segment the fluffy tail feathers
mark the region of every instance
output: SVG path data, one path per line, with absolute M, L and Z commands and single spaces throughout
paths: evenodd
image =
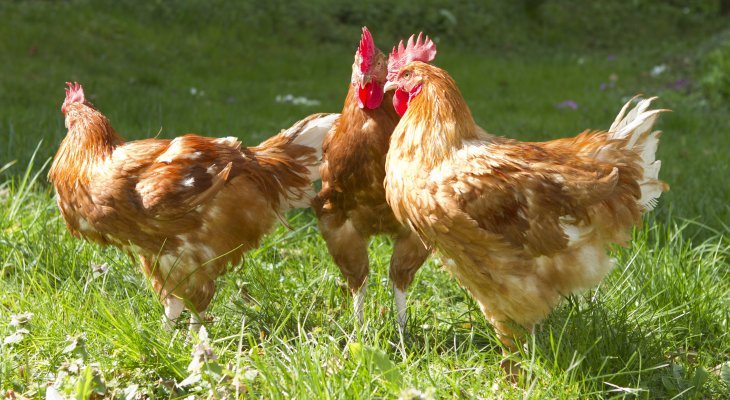
M 265 167 L 274 177 L 281 196 L 281 202 L 280 207 L 283 211 L 289 208 L 307 208 L 316 192 L 312 184 L 319 179 L 319 167 L 322 155 L 322 145 L 325 136 L 339 117 L 339 114 L 332 114 L 320 113 L 311 115 L 297 122 L 293 126 L 266 140 L 256 147 L 250 148 L 261 165 Z
M 653 126 L 660 113 L 670 111 L 665 109 L 650 109 L 651 104 L 656 97 L 641 100 L 637 102 L 636 106 L 629 111 L 630 106 L 634 103 L 635 97 L 627 102 L 616 117 L 608 132 L 611 139 L 624 141 L 623 147 L 634 151 L 640 155 L 643 172 L 643 179 L 639 182 L 641 190 L 641 196 L 639 202 L 644 212 L 652 210 L 656 205 L 661 194 L 669 188 L 666 183 L 658 179 L 658 174 L 661 167 L 661 161 L 655 159 L 661 131 L 653 131 Z
M 306 118 L 299 121 L 290 128 L 281 134 L 292 139 L 291 143 L 315 149 L 316 165 L 309 165 L 310 179 L 313 182 L 320 179 L 319 168 L 322 158 L 322 145 L 325 137 L 341 114 L 313 114 Z

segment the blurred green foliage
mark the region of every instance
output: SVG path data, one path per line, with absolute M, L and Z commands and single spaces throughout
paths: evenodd
M 701 84 L 707 96 L 712 99 L 718 101 L 730 101 L 730 38 L 707 55 L 703 62 L 703 74 L 701 78 Z
M 153 24 L 185 24 L 192 30 L 205 29 L 212 23 L 221 29 L 248 27 L 254 37 L 246 40 L 256 40 L 256 36 L 274 36 L 296 43 L 308 43 L 313 39 L 330 43 L 349 43 L 363 25 L 372 27 L 379 37 L 389 42 L 422 29 L 433 37 L 464 47 L 505 49 L 542 46 L 576 48 L 590 47 L 607 49 L 640 47 L 647 42 L 665 43 L 674 38 L 699 37 L 727 23 L 720 16 L 718 0 L 695 0 L 691 2 L 659 0 L 600 1 L 562 0 L 520 0 L 511 2 L 496 0 L 430 0 L 395 2 L 391 0 L 362 0 L 358 1 L 318 0 L 295 2 L 288 0 L 253 0 L 232 2 L 225 0 L 134 1 L 130 0 L 71 0 L 51 2 L 60 7 L 92 7 L 104 12 L 117 11 L 138 16 L 138 20 Z M 31 1 L 25 5 L 30 9 L 47 2 Z

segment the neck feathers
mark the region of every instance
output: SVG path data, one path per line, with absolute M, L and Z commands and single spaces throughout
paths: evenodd
M 68 129 L 67 135 L 62 142 L 52 164 L 49 174 L 49 179 L 56 184 L 61 184 L 75 182 L 87 183 L 93 176 L 95 167 L 110 157 L 115 147 L 123 143 L 121 139 L 110 124 L 107 118 L 95 109 L 79 104 L 71 107 L 66 114 L 66 125 Z
M 357 92 L 357 88 L 350 86 L 341 114 L 340 118 L 336 125 L 336 135 L 344 135 L 353 137 L 352 140 L 361 141 L 360 137 L 363 131 L 369 131 L 368 127 L 379 126 L 383 132 L 389 136 L 397 124 L 400 118 L 395 111 L 392 105 L 392 92 L 385 93 L 383 100 L 380 106 L 374 109 L 360 108 L 358 105 Z M 371 119 L 376 120 L 376 124 L 369 122 Z
M 452 78 L 442 70 L 432 67 L 424 80 L 421 92 L 412 99 L 404 116 L 394 134 L 393 145 L 403 150 L 409 158 L 416 159 L 424 166 L 433 166 L 450 157 L 465 141 L 479 138 L 478 130 L 469 108 Z

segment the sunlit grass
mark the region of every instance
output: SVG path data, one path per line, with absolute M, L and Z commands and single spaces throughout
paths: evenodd
M 21 179 L 9 183 L 0 214 L 0 274 L 0 338 L 7 338 L 21 328 L 27 330 L 20 341 L 0 346 L 0 375 L 2 387 L 21 393 L 41 395 L 52 382 L 73 392 L 80 381 L 98 379 L 108 396 L 129 389 L 165 397 L 207 392 L 210 388 L 268 398 L 361 398 L 397 396 L 408 388 L 443 396 L 484 396 L 553 398 L 602 397 L 611 394 L 644 397 L 716 397 L 728 389 L 719 376 L 719 368 L 729 358 L 728 313 L 730 286 L 730 242 L 721 233 L 707 232 L 708 239 L 694 242 L 685 236 L 686 225 L 658 224 L 637 232 L 631 247 L 617 251 L 618 267 L 597 289 L 568 298 L 538 329 L 525 354 L 526 380 L 519 389 L 503 381 L 499 364 L 501 356 L 495 336 L 468 295 L 441 269 L 438 260 L 430 260 L 419 273 L 409 295 L 410 319 L 405 337 L 397 332 L 386 268 L 390 244 L 385 240 L 374 240 L 365 327 L 358 332 L 340 274 L 330 260 L 310 213 L 291 215 L 292 231 L 279 227 L 246 261 L 219 281 L 219 289 L 211 308 L 212 321 L 207 325 L 216 364 L 230 375 L 203 374 L 205 378 L 192 386 L 174 387 L 194 372 L 188 370 L 195 341 L 184 330 L 166 331 L 160 323 L 161 305 L 135 263 L 114 249 L 103 249 L 69 237 L 47 191 L 36 183 L 24 186 Z M 10 327 L 11 316 L 31 312 L 30 322 Z M 63 350 L 77 337 L 82 337 L 83 352 Z M 88 378 L 82 374 L 84 366 L 91 366 Z

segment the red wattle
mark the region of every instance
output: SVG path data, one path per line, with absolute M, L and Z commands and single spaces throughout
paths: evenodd
M 383 87 L 375 82 L 370 82 L 363 87 L 361 86 L 358 91 L 358 97 L 360 109 L 366 107 L 369 109 L 374 109 L 378 108 L 381 104 L 384 96 Z
M 408 107 L 409 99 L 409 94 L 403 90 L 397 89 L 394 94 L 393 99 L 393 103 L 395 110 L 398 114 L 398 115 L 403 116 L 406 111 Z

